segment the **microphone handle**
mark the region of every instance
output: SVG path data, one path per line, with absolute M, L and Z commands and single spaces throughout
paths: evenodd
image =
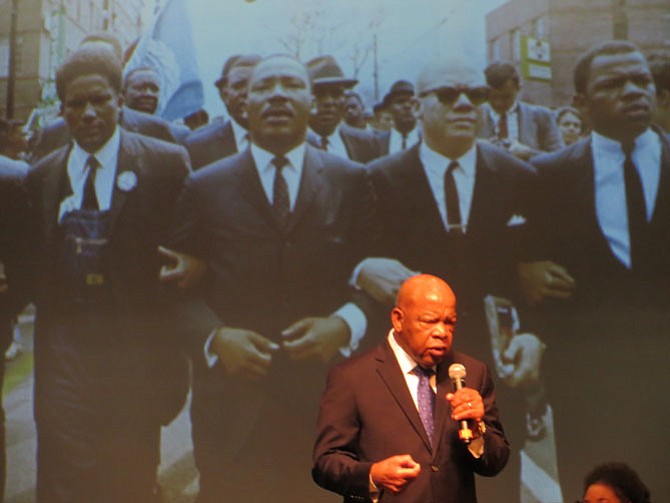
M 464 443 L 469 444 L 474 437 L 473 431 L 469 427 L 467 420 L 461 420 L 460 422 L 459 437 Z M 454 390 L 455 392 L 463 388 L 463 380 L 459 378 L 453 380 Z

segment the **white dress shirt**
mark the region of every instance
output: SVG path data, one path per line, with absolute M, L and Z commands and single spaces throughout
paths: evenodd
M 348 151 L 340 133 L 340 126 L 338 125 L 330 136 L 327 137 L 328 144 L 327 145 L 327 151 L 334 154 L 344 158 L 349 159 Z M 321 143 L 323 136 L 311 130 L 318 140 L 320 144 Z
M 402 134 L 395 129 L 396 128 L 391 128 L 390 132 L 389 145 L 389 154 L 393 154 L 399 152 L 403 150 L 402 144 L 403 138 Z M 418 126 L 407 133 L 406 144 L 405 150 L 411 147 L 420 141 L 419 128 Z
M 625 157 L 619 142 L 601 135 L 592 131 L 592 153 L 594 165 L 595 206 L 598 223 L 613 253 L 620 262 L 628 268 L 631 268 L 630 247 L 630 240 L 628 228 L 628 218 L 623 168 Z M 661 167 L 661 142 L 657 134 L 652 129 L 648 129 L 636 138 L 632 158 L 638 172 L 643 189 L 646 206 L 647 221 L 651 219 L 655 206 L 659 183 Z
M 99 164 L 94 185 L 100 211 L 110 210 L 117 169 L 118 155 L 120 143 L 120 134 L 118 125 L 111 137 L 99 150 L 92 154 L 82 149 L 75 141 L 67 159 L 67 173 L 73 193 L 61 202 L 59 213 L 59 222 L 65 213 L 81 208 L 84 190 L 84 185 L 87 178 L 89 169 L 87 163 L 90 156 L 94 155 Z
M 506 118 L 508 134 L 507 138 L 511 140 L 519 141 L 519 109 L 518 102 L 516 102 L 506 111 Z M 490 111 L 490 115 L 494 126 L 495 133 L 499 138 L 499 132 L 500 114 L 492 107 L 488 107 Z
M 458 194 L 462 228 L 466 233 L 470 212 L 475 182 L 476 160 L 476 144 L 460 158 L 452 160 L 429 148 L 423 141 L 419 148 L 419 157 L 423 167 L 445 228 L 448 229 L 444 184 L 445 171 L 453 160 L 459 163 L 459 167 L 453 171 L 453 175 Z
M 242 152 L 249 147 L 250 141 L 248 130 L 238 124 L 235 120 L 231 118 L 230 121 L 236 146 L 238 152 Z

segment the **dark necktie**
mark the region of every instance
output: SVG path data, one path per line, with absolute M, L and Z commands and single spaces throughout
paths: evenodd
M 279 156 L 272 159 L 272 163 L 275 167 L 275 173 L 273 187 L 273 208 L 278 220 L 282 225 L 286 223 L 290 210 L 290 202 L 288 188 L 286 181 L 282 173 L 283 168 L 290 162 L 284 157 Z
M 499 139 L 507 139 L 509 135 L 508 128 L 507 120 L 507 116 L 506 111 L 500 114 L 498 125 L 498 135 Z
M 328 150 L 329 141 L 327 136 L 322 136 L 321 139 L 321 149 L 325 151 L 329 151 Z
M 407 144 L 408 134 L 405 132 L 403 132 L 402 135 L 402 150 L 404 150 L 407 148 Z
M 434 426 L 434 411 L 436 396 L 430 384 L 430 379 L 434 372 L 432 369 L 428 369 L 417 365 L 412 372 L 419 377 L 417 392 L 418 411 L 424 427 L 431 444 L 433 444 Z
M 625 155 L 624 166 L 624 177 L 629 231 L 630 247 L 631 269 L 640 265 L 641 255 L 641 250 L 644 244 L 644 237 L 647 225 L 647 217 L 646 206 L 643 189 L 639 174 L 632 157 L 632 152 L 635 145 L 631 143 L 627 144 L 622 143 L 622 149 Z
M 447 226 L 449 232 L 463 233 L 463 227 L 461 219 L 459 200 L 458 193 L 453 174 L 453 171 L 459 167 L 459 163 L 453 160 L 449 165 L 445 173 L 444 180 L 444 187 L 446 207 L 447 217 Z
M 88 172 L 86 180 L 84 184 L 84 189 L 81 209 L 95 211 L 99 210 L 99 206 L 95 188 L 95 181 L 98 169 L 100 166 L 96 158 L 92 154 L 88 159 L 86 165 Z

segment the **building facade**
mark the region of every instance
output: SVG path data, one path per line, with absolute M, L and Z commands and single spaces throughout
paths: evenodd
M 142 14 L 147 0 L 4 0 L 0 2 L 0 116 L 6 116 L 7 83 L 9 70 L 10 24 L 12 3 L 17 5 L 14 105 L 14 118 L 27 120 L 36 107 L 47 105 L 55 100 L 54 78 L 56 69 L 66 56 L 75 49 L 86 34 L 101 31 L 109 31 L 115 34 L 126 47 L 139 36 L 142 26 Z
M 670 46 L 670 2 L 666 0 L 512 0 L 487 14 L 486 23 L 488 61 L 505 60 L 520 64 L 523 57 L 521 45 L 526 36 L 548 41 L 550 49 L 551 78 L 547 80 L 525 79 L 523 86 L 523 98 L 528 101 L 553 107 L 570 104 L 573 96 L 572 72 L 575 61 L 582 52 L 600 41 L 616 38 L 626 38 L 638 45 L 644 52 Z

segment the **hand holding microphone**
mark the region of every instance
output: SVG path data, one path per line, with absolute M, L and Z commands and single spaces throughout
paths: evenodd
M 477 424 L 481 423 L 484 416 L 484 404 L 481 396 L 476 390 L 465 387 L 466 370 L 462 364 L 456 363 L 451 365 L 448 370 L 449 376 L 453 384 L 454 392 L 446 394 L 446 399 L 450 402 L 452 410 L 452 418 L 460 423 L 459 437 L 463 442 L 467 444 L 474 439 L 477 432 L 473 432 L 468 423 L 468 420 L 475 420 Z

